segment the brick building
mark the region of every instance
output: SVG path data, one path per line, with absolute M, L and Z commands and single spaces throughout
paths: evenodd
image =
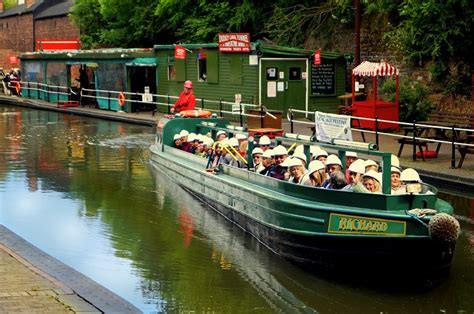
M 80 35 L 79 29 L 70 21 L 68 15 L 73 5 L 74 0 L 19 0 L 17 5 L 4 11 L 4 0 L 0 0 L 0 67 L 7 69 L 19 66 L 18 61 L 15 57 L 24 52 L 35 51 L 37 46 L 37 41 L 48 40 L 78 40 Z

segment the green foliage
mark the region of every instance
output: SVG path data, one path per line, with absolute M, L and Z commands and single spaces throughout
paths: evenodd
M 6 0 L 2 1 L 4 2 L 4 10 L 7 10 L 17 5 L 17 0 Z
M 428 98 L 428 91 L 419 81 L 411 84 L 409 82 L 405 82 L 399 86 L 399 115 L 400 121 L 409 122 L 413 122 L 413 120 L 422 121 L 427 119 L 431 109 L 432 105 Z M 382 92 L 387 95 L 391 95 L 389 101 L 395 101 L 395 80 L 386 80 L 382 87 Z

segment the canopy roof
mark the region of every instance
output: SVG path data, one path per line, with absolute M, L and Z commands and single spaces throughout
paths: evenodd
M 374 62 L 364 61 L 359 65 L 352 70 L 353 75 L 364 76 L 390 76 L 399 74 L 399 70 L 393 66 L 385 62 L 376 63 Z
M 127 66 L 156 66 L 156 58 L 153 58 L 149 57 L 147 58 L 135 58 L 135 59 L 131 61 L 126 63 Z

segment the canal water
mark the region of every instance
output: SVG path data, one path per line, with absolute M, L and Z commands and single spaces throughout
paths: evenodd
M 381 289 L 355 283 L 337 282 L 311 274 L 275 256 L 250 237 L 211 210 L 203 206 L 174 183 L 168 181 L 149 165 L 148 147 L 154 140 L 153 130 L 147 127 L 50 112 L 0 105 L 0 223 L 7 227 L 44 251 L 89 277 L 126 299 L 146 313 L 166 312 L 261 313 L 281 312 L 290 313 L 334 312 L 339 313 L 413 313 L 417 312 L 452 313 L 461 310 L 474 312 L 474 222 L 473 199 L 449 193 L 444 195 L 456 206 L 456 214 L 462 225 L 462 234 L 458 244 L 450 277 L 434 288 L 427 291 Z M 381 284 L 390 287 L 390 282 L 380 278 Z M 414 261 L 414 268 L 424 268 Z

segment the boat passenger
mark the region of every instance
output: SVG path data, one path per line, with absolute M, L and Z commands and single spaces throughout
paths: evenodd
M 303 167 L 306 167 L 306 156 L 303 151 L 302 153 L 300 150 L 295 150 L 295 153 L 291 156 L 294 158 L 295 158 L 299 159 L 302 163 Z
M 218 167 L 221 162 L 222 162 L 223 156 L 222 151 L 223 153 L 223 145 L 220 143 L 216 145 L 215 146 L 214 150 L 210 156 L 211 160 L 210 164 L 210 168 L 214 169 Z
M 401 182 L 400 177 L 401 173 L 400 169 L 392 165 L 391 170 L 391 194 L 399 195 L 402 194 L 406 194 L 406 186 Z
M 228 151 L 224 150 L 225 153 L 223 159 L 223 163 L 237 167 L 240 167 L 240 162 L 242 162 L 235 152 L 236 150 L 237 152 L 239 147 L 238 140 L 234 137 L 230 138 L 227 142 L 227 147 Z
M 421 185 L 421 193 L 420 191 L 419 194 L 434 194 L 433 192 L 429 190 L 428 186 L 424 184 L 419 176 L 418 172 L 414 169 L 410 168 L 406 168 L 408 169 L 403 170 L 400 175 L 400 179 L 403 183 L 403 184 L 407 185 L 411 183 L 420 183 Z M 414 193 L 414 194 L 418 194 L 418 193 Z
M 302 179 L 300 184 L 317 187 L 321 187 L 324 181 L 326 180 L 327 176 L 325 170 L 326 166 L 321 161 L 317 160 L 314 160 L 309 163 L 307 172 Z
M 226 138 L 227 138 L 227 135 L 225 131 L 221 130 L 217 132 L 216 135 L 216 141 L 221 141 Z
M 262 161 L 262 154 L 264 153 L 262 149 L 258 147 L 256 147 L 252 150 L 251 154 L 255 171 L 258 169 Z
M 238 142 L 239 140 L 239 147 L 242 143 L 243 142 L 247 140 L 247 136 L 246 135 L 241 133 L 236 133 L 234 137 L 237 138 Z
M 296 158 L 291 158 L 289 162 L 288 163 L 289 172 L 290 176 L 288 180 L 289 182 L 297 184 L 300 184 L 303 178 L 304 172 L 305 174 L 305 169 L 301 160 L 302 159 Z
M 350 179 L 349 176 L 349 168 L 352 163 L 358 159 L 358 156 L 356 152 L 348 151 L 346 153 L 346 157 L 345 172 L 346 180 L 348 183 Z
M 381 173 L 377 172 L 373 170 L 369 170 L 369 171 L 365 173 L 362 177 L 362 182 L 365 188 L 371 193 L 381 193 L 381 185 L 382 177 Z
M 180 134 L 175 134 L 173 138 L 175 147 L 177 148 L 181 148 L 182 143 Z
M 270 138 L 266 135 L 262 135 L 264 136 L 261 136 L 258 143 L 258 147 L 259 147 L 264 151 L 265 151 L 270 148 L 271 142 Z
M 324 163 L 325 165 L 326 161 L 327 157 L 328 157 L 328 153 L 324 150 L 321 149 L 314 154 L 316 160 L 318 160 Z
M 374 160 L 368 159 L 365 162 L 365 172 L 372 170 L 376 172 L 378 172 L 379 165 L 378 167 L 378 165 Z
M 192 81 L 188 80 L 184 82 L 184 90 L 180 93 L 179 97 L 171 109 L 170 108 L 171 113 L 184 111 L 187 110 L 194 110 L 196 104 L 196 100 L 193 91 L 192 92 L 193 85 Z
M 332 173 L 337 172 L 342 172 L 342 163 L 338 156 L 332 154 L 327 157 L 325 164 L 326 166 L 326 172 L 328 175 L 328 179 L 323 183 L 322 187 L 325 188 L 329 188 L 330 183 L 329 179 Z
M 186 151 L 193 154 L 195 153 L 195 147 L 194 143 L 196 138 L 196 134 L 194 133 L 190 133 L 188 137 L 187 144 L 185 151 Z
M 273 164 L 273 151 L 272 149 L 268 149 L 262 153 L 262 161 L 260 165 L 256 168 L 256 173 L 258 173 L 262 175 L 267 175 Z
M 311 145 L 310 148 L 310 160 L 313 161 L 311 160 L 316 160 L 316 158 L 315 154 L 322 149 L 319 146 L 315 145 Z
M 287 172 L 282 163 L 287 159 L 288 155 L 287 151 L 285 147 L 281 145 L 279 145 L 273 149 L 273 165 L 269 171 L 268 176 L 281 180 L 285 180 L 285 172 Z
M 342 189 L 348 191 L 363 192 L 367 192 L 365 188 L 362 184 L 361 179 L 362 176 L 365 172 L 365 165 L 363 160 L 362 159 L 358 159 L 352 163 L 349 167 L 348 172 L 349 170 L 349 181 L 347 185 Z
M 327 189 L 336 190 L 340 190 L 344 188 L 347 184 L 347 182 L 345 179 L 345 175 L 344 173 L 340 171 L 336 171 L 331 174 L 328 183 Z
M 181 139 L 181 143 L 182 143 L 180 147 L 183 151 L 189 151 L 190 147 L 191 147 L 191 143 L 188 142 L 189 132 L 186 130 L 182 130 L 180 133 Z

